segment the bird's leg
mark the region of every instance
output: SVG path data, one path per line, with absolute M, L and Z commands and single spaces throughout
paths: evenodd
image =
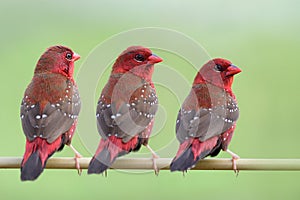
M 146 147 L 151 153 L 152 155 L 153 167 L 155 172 L 155 176 L 156 174 L 158 177 L 159 172 L 159 168 L 158 170 L 156 163 L 156 159 L 160 158 L 159 157 L 153 149 L 147 144 Z
M 239 171 L 237 168 L 236 163 L 236 159 L 237 161 L 240 157 L 239 156 L 228 149 L 226 150 L 224 150 L 232 156 L 232 163 L 234 172 L 238 175 Z
M 70 144 L 68 146 L 70 147 L 75 154 L 75 158 L 74 156 L 75 161 L 75 165 L 79 175 L 81 175 L 82 171 L 81 167 L 80 169 L 79 158 L 82 158 L 81 154 Z

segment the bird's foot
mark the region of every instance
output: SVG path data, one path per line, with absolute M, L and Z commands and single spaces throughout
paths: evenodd
M 156 176 L 160 175 L 159 174 L 159 170 L 156 163 L 156 159 L 160 158 L 159 157 L 156 153 L 155 155 L 152 155 L 152 159 L 154 171 Z
M 239 173 L 239 171 L 237 168 L 237 166 L 236 162 L 240 157 L 239 156 L 228 149 L 225 151 L 228 152 L 232 157 L 232 163 L 233 169 L 236 175 L 237 177 Z
M 75 161 L 75 165 L 78 172 L 78 175 L 81 175 L 82 173 L 82 169 L 80 168 L 80 164 L 79 159 L 83 157 L 79 154 L 75 154 L 75 158 L 74 156 Z
M 160 158 L 159 157 L 152 149 L 147 143 L 146 148 L 151 152 L 152 156 L 152 159 L 154 172 L 157 177 L 159 173 L 159 170 L 156 163 L 156 159 Z
M 70 144 L 69 146 L 73 151 L 75 154 L 75 158 L 74 156 L 75 162 L 75 166 L 77 170 L 79 175 L 81 175 L 82 171 L 81 167 L 80 169 L 80 164 L 79 159 L 82 158 L 81 154 Z

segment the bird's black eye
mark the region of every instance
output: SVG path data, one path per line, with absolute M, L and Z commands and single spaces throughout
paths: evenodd
M 134 58 L 137 62 L 142 62 L 146 59 L 145 58 L 144 56 L 140 54 L 136 54 Z
M 66 59 L 71 60 L 72 58 L 72 54 L 71 53 L 67 53 L 66 55 Z
M 223 69 L 221 65 L 216 64 L 214 68 L 216 72 L 217 71 L 219 72 L 222 71 L 223 71 Z

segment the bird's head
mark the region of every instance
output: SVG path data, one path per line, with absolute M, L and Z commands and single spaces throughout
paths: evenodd
M 38 62 L 35 70 L 35 74 L 41 73 L 45 73 L 49 72 L 54 73 L 58 73 L 70 78 L 73 76 L 74 68 L 74 62 L 80 58 L 80 55 L 77 54 L 70 49 L 70 48 L 62 46 L 53 46 L 49 48 L 48 48 L 45 53 L 41 56 Z
M 195 78 L 194 82 L 194 86 L 195 84 L 204 83 L 210 83 L 219 87 L 225 88 L 226 89 L 230 89 L 233 81 L 233 76 L 241 72 L 241 69 L 240 69 L 234 65 L 229 61 L 225 59 L 219 58 L 215 58 L 215 59 L 208 61 L 200 70 Z
M 162 61 L 162 59 L 151 52 L 151 50 L 147 48 L 140 46 L 131 46 L 121 53 L 115 62 L 113 66 L 112 73 L 126 73 L 130 71 L 131 72 L 139 76 L 148 79 L 146 78 L 151 78 L 153 71 L 153 67 L 155 63 L 158 63 Z

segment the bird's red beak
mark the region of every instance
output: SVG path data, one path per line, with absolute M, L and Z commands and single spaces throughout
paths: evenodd
M 158 63 L 163 61 L 163 59 L 154 54 L 152 54 L 152 55 L 148 57 L 148 61 L 151 65 L 152 64 Z
M 228 76 L 232 76 L 241 72 L 242 70 L 236 66 L 235 65 L 231 65 L 227 68 L 226 73 L 225 75 Z
M 73 54 L 73 58 L 72 61 L 74 62 L 78 60 L 79 58 L 80 60 L 80 55 L 74 52 Z

